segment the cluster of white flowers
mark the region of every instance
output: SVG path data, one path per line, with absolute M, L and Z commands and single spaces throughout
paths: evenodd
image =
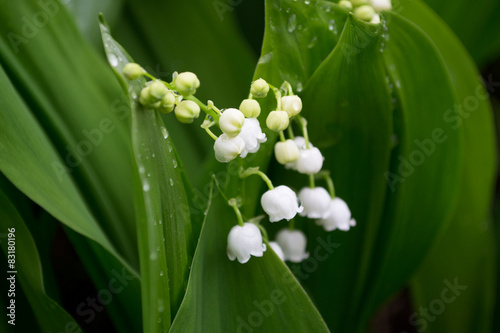
M 339 5 L 345 8 L 350 11 L 352 10 L 357 17 L 363 20 L 371 23 L 376 24 L 380 23 L 380 17 L 379 12 L 384 11 L 391 10 L 392 8 L 391 0 L 340 0 Z
M 239 174 L 242 178 L 257 174 L 264 180 L 269 188 L 261 197 L 261 205 L 270 222 L 291 221 L 290 226 L 277 232 L 276 241 L 268 243 L 274 252 L 283 260 L 297 263 L 308 258 L 306 237 L 302 231 L 294 229 L 293 220 L 297 214 L 314 220 L 328 232 L 337 229 L 346 231 L 356 224 L 346 203 L 335 195 L 332 181 L 328 173 L 322 171 L 324 158 L 320 150 L 309 141 L 307 131 L 307 121 L 300 114 L 302 110 L 302 101 L 299 96 L 293 94 L 291 85 L 286 81 L 279 90 L 260 78 L 252 83 L 249 97 L 241 102 L 239 109 L 229 108 L 221 111 L 209 100 L 206 106 L 194 96 L 201 83 L 192 72 L 174 73 L 173 81 L 169 83 L 153 77 L 137 64 L 131 63 L 125 66 L 123 73 L 127 79 L 132 80 L 145 76 L 150 78 L 141 92 L 139 102 L 146 108 L 168 113 L 173 111 L 180 122 L 190 124 L 197 118 L 202 110 L 207 115 L 201 126 L 214 141 L 215 158 L 222 163 L 227 163 L 239 157 L 244 158 L 250 153 L 256 153 L 267 139 L 261 128 L 258 118 L 261 113 L 261 107 L 257 99 L 266 97 L 271 90 L 276 98 L 276 109 L 268 113 L 265 123 L 268 129 L 279 134 L 280 139 L 274 146 L 275 159 L 286 168 L 308 176 L 310 185 L 301 189 L 298 195 L 288 186 L 282 185 L 275 187 L 267 176 L 256 168 L 250 168 Z M 235 211 L 239 223 L 231 229 L 228 236 L 227 254 L 230 260 L 237 260 L 241 263 L 247 263 L 251 256 L 262 257 L 266 249 L 267 234 L 262 226 L 244 220 L 235 199 L 230 199 L 228 203 Z M 315 186 L 315 177 L 324 176 L 329 186 L 328 191 L 324 188 Z M 294 136 L 292 126 L 294 120 L 302 130 L 303 136 Z M 218 136 L 209 129 L 216 124 L 221 132 Z M 289 139 L 283 133 L 288 130 Z

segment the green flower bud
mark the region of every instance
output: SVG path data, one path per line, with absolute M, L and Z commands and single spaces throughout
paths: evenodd
M 196 117 L 197 119 L 201 111 L 199 106 L 195 102 L 188 100 L 184 100 L 179 103 L 175 109 L 175 114 L 178 121 L 182 123 L 189 124 L 193 122 Z
M 264 79 L 260 78 L 252 83 L 251 88 L 251 93 L 253 97 L 258 98 L 265 98 L 267 95 L 269 91 L 269 86 L 267 82 Z
M 150 86 L 147 86 L 141 90 L 140 97 L 140 102 L 143 106 L 150 107 L 155 103 L 158 101 L 155 98 L 154 99 L 150 93 Z
M 371 21 L 375 13 L 375 11 L 372 6 L 366 5 L 364 5 L 359 7 L 354 10 L 354 14 L 360 19 L 369 22 Z
M 125 77 L 129 80 L 133 80 L 137 79 L 147 72 L 138 64 L 136 63 L 129 63 L 127 64 L 126 64 L 123 70 L 123 73 Z
M 283 142 L 280 141 L 276 143 L 274 148 L 275 156 L 278 162 L 283 165 L 296 161 L 300 156 L 300 151 L 298 145 L 294 141 L 289 139 Z
M 266 120 L 266 124 L 269 129 L 275 132 L 279 132 L 285 130 L 289 125 L 289 119 L 288 115 L 286 111 L 271 111 Z
M 160 106 L 160 111 L 163 113 L 169 113 L 174 110 L 175 104 L 176 99 L 174 94 L 172 91 L 168 91 L 162 100 Z
M 348 10 L 352 10 L 353 6 L 353 3 L 351 1 L 347 0 L 342 0 L 338 3 L 339 5 L 339 6 L 343 7 Z
M 189 96 L 195 94 L 196 90 L 200 85 L 200 82 L 195 73 L 189 72 L 184 72 L 177 75 L 174 81 L 175 89 L 183 96 Z
M 282 108 L 283 111 L 286 111 L 289 117 L 292 117 L 300 113 L 302 109 L 302 102 L 300 97 L 295 95 L 291 96 L 285 96 L 281 98 Z
M 261 110 L 260 105 L 256 100 L 250 99 L 246 99 L 241 102 L 241 103 L 239 108 L 246 118 L 257 118 L 260 114 Z
M 167 87 L 161 82 L 157 81 L 153 81 L 149 86 L 149 93 L 151 97 L 151 99 L 157 101 L 161 101 L 165 96 L 168 91 Z

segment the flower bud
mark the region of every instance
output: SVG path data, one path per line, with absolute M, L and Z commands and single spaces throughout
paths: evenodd
M 369 5 L 364 5 L 359 7 L 354 10 L 354 13 L 358 18 L 367 22 L 370 22 L 375 13 L 374 8 Z
M 228 235 L 227 242 L 227 252 L 228 258 L 233 262 L 236 258 L 241 264 L 248 262 L 251 256 L 262 257 L 264 252 L 266 251 L 266 246 L 263 242 L 261 232 L 255 224 L 245 222 L 243 226 L 237 225 L 232 228 Z
M 371 0 L 371 5 L 374 9 L 377 12 L 385 10 L 391 10 L 392 8 L 391 0 Z
M 258 98 L 265 98 L 267 95 L 269 91 L 269 86 L 267 82 L 264 79 L 260 78 L 252 83 L 251 88 L 251 93 L 253 97 Z
M 129 63 L 124 66 L 123 73 L 125 77 L 129 80 L 133 80 L 137 79 L 147 72 L 138 64 L 136 63 Z
M 280 246 L 277 242 L 269 242 L 269 244 L 272 249 L 276 254 L 282 261 L 285 261 L 285 256 L 283 251 Z
M 221 131 L 230 137 L 235 137 L 240 133 L 242 128 L 245 121 L 245 117 L 243 113 L 237 109 L 232 108 L 225 110 L 222 114 L 219 119 L 219 124 Z
M 156 108 L 160 106 L 160 102 L 154 97 L 151 95 L 151 91 L 150 86 L 147 86 L 141 90 L 140 97 L 140 102 L 143 106 L 152 108 Z
M 323 164 L 324 158 L 321 153 L 319 149 L 315 147 L 309 149 L 301 150 L 300 156 L 295 163 L 296 168 L 299 173 L 306 174 L 314 174 L 318 173 L 321 169 Z
M 200 82 L 195 73 L 189 72 L 184 72 L 177 75 L 174 81 L 175 89 L 183 96 L 189 96 L 195 94 L 196 90 L 200 85 Z
M 277 234 L 276 239 L 277 242 L 280 246 L 284 253 L 285 259 L 292 262 L 297 263 L 301 262 L 309 257 L 309 253 L 306 252 L 307 241 L 306 237 L 302 231 L 298 230 L 291 230 L 287 228 L 282 230 Z
M 266 124 L 269 129 L 275 132 L 279 132 L 285 130 L 289 125 L 289 120 L 288 113 L 285 111 L 274 111 L 270 112 L 266 120 Z
M 347 0 L 342 0 L 337 4 L 342 7 L 348 10 L 352 10 L 353 6 L 352 2 Z
M 178 121 L 182 123 L 189 124 L 193 122 L 195 118 L 199 117 L 200 111 L 201 111 L 199 106 L 194 102 L 189 100 L 184 100 L 179 103 L 175 109 L 175 114 Z
M 313 188 L 305 187 L 299 192 L 298 197 L 304 207 L 303 212 L 299 215 L 306 216 L 311 219 L 316 219 L 323 218 L 327 217 L 329 213 L 329 209 L 331 198 L 329 194 L 325 189 L 321 187 L 317 187 Z
M 344 231 L 348 231 L 352 227 L 356 225 L 356 221 L 351 218 L 351 213 L 349 208 L 347 204 L 340 198 L 337 197 L 331 200 L 328 208 L 328 212 L 327 216 L 323 218 L 316 221 L 316 224 L 322 226 L 327 231 L 332 231 L 338 229 Z
M 153 81 L 149 86 L 149 93 L 151 97 L 151 99 L 155 100 L 155 102 L 160 101 L 163 99 L 168 91 L 167 87 L 162 83 L 159 81 Z
M 293 140 L 289 139 L 283 142 L 279 141 L 275 144 L 274 150 L 276 159 L 280 164 L 284 165 L 288 163 L 296 161 L 300 156 L 300 152 L 299 148 Z
M 269 216 L 270 222 L 276 222 L 284 219 L 289 220 L 295 217 L 296 214 L 302 212 L 303 207 L 299 206 L 299 202 L 294 191 L 287 186 L 281 185 L 264 193 L 261 198 L 261 204 L 263 209 Z
M 302 102 L 300 97 L 295 95 L 291 96 L 285 96 L 281 98 L 282 108 L 283 111 L 286 111 L 289 117 L 292 117 L 300 113 L 302 109 Z
M 246 99 L 241 102 L 241 103 L 239 108 L 246 118 L 257 118 L 260 114 L 261 110 L 260 105 L 256 100 L 252 99 Z
M 160 111 L 163 113 L 169 113 L 174 110 L 176 98 L 175 99 L 175 95 L 172 91 L 168 91 L 162 100 L 160 106 Z
M 236 158 L 240 154 L 242 153 L 245 147 L 245 143 L 242 138 L 238 136 L 231 138 L 225 134 L 221 134 L 217 139 L 214 144 L 215 157 L 219 162 L 223 163 L 227 163 Z
M 266 135 L 262 131 L 258 119 L 254 118 L 246 118 L 241 131 L 238 137 L 242 138 L 245 143 L 245 147 L 241 154 L 241 158 L 245 158 L 248 153 L 255 153 L 260 149 L 260 144 L 267 141 Z

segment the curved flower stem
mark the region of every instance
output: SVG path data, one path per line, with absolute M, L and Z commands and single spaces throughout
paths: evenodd
M 203 127 L 209 136 L 215 141 L 219 138 L 207 127 Z
M 306 148 L 306 149 L 310 149 L 310 145 L 308 133 L 307 128 L 307 120 L 303 117 L 299 115 L 296 115 L 295 117 L 301 126 L 305 142 Z
M 290 124 L 287 130 L 289 138 L 293 140 L 295 138 L 291 124 Z
M 330 195 L 333 200 L 336 196 L 334 183 L 329 171 L 325 170 L 323 171 L 322 171 L 317 174 L 316 175 L 317 178 L 323 178 L 327 184 L 327 187 Z
M 244 226 L 244 223 L 242 215 L 237 205 L 236 199 L 232 198 L 233 199 L 228 200 L 228 205 L 232 207 L 237 217 L 238 223 L 240 226 Z
M 263 181 L 268 185 L 269 190 L 273 190 L 275 188 L 274 187 L 271 180 L 270 180 L 266 174 L 261 171 L 260 171 L 258 167 L 251 167 L 247 169 L 246 170 L 242 168 L 239 172 L 239 177 L 243 179 L 248 177 L 252 175 L 257 175 L 261 177 Z
M 313 174 L 310 174 L 309 177 L 309 187 L 311 188 L 315 188 L 315 179 Z
M 284 137 L 284 132 L 282 131 L 279 132 L 280 140 L 281 142 L 285 142 L 286 140 L 285 135 Z
M 272 90 L 275 96 L 277 102 L 277 106 L 276 110 L 282 110 L 281 105 L 281 93 L 280 89 L 279 89 L 268 83 L 269 86 Z
M 266 174 L 261 171 L 259 171 L 255 174 L 259 175 L 266 184 L 268 186 L 269 190 L 273 190 L 274 188 L 274 187 L 271 181 Z
M 266 242 L 269 242 L 269 239 L 268 234 L 264 227 L 259 223 L 260 224 L 256 224 L 257 226 L 261 231 L 263 238 Z

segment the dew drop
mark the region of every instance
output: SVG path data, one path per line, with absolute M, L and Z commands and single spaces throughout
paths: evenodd
M 303 88 L 303 86 L 302 82 L 298 82 L 296 85 L 296 88 L 297 92 L 302 92 Z
M 174 184 L 172 177 L 171 179 L 170 177 L 169 182 L 170 186 L 173 186 Z
M 268 53 L 267 53 L 261 56 L 258 62 L 258 64 L 263 64 L 267 63 L 272 59 L 273 55 L 273 54 L 274 53 L 270 52 Z
M 150 260 L 154 260 L 153 261 L 157 259 L 158 257 L 158 256 L 157 252 L 151 252 L 150 255 Z
M 311 1 L 307 0 L 303 2 L 306 4 L 304 5 L 308 5 L 311 3 L 309 2 Z
M 116 67 L 118 64 L 118 57 L 117 59 L 116 55 L 112 54 L 108 54 L 108 60 L 111 65 L 111 66 Z
M 161 127 L 161 131 L 163 135 L 164 139 L 167 139 L 169 135 L 169 134 L 166 128 L 165 127 Z
M 288 21 L 287 28 L 287 30 L 289 33 L 293 33 L 297 25 L 296 19 L 296 15 L 294 14 L 292 15 L 291 15 Z
M 160 271 L 160 276 L 163 276 L 164 274 L 164 272 L 162 271 Z M 159 301 L 160 303 L 160 300 Z
M 139 169 L 139 171 L 141 174 L 145 172 L 145 170 L 144 166 L 140 166 Z
M 314 47 L 316 44 L 317 40 L 317 36 L 313 37 L 307 47 L 310 49 Z
M 172 162 L 174 168 L 176 168 L 178 164 L 176 159 L 173 159 Z
M 148 192 L 150 189 L 150 187 L 149 182 L 148 184 L 147 182 L 143 184 L 143 190 L 144 192 Z
M 334 34 L 338 34 L 337 28 L 335 20 L 331 19 L 330 21 L 329 19 L 329 24 L 328 29 L 334 33 Z

